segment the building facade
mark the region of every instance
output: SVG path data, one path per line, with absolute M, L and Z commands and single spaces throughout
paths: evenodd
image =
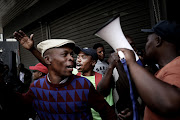
M 141 29 L 149 28 L 160 20 L 167 18 L 166 6 L 167 0 L 105 0 L 75 0 L 77 1 L 69 0 L 53 0 L 49 1 L 45 0 L 37 0 L 34 4 L 24 11 L 5 26 L 4 25 L 3 30 L 4 38 L 12 37 L 13 32 L 20 29 L 24 31 L 27 35 L 34 34 L 35 47 L 39 42 L 47 39 L 60 38 L 64 38 L 74 40 L 76 44 L 82 47 L 92 47 L 95 43 L 100 42 L 104 44 L 106 52 L 106 60 L 112 50 L 111 46 L 106 42 L 93 34 L 98 29 L 111 18 L 118 15 L 120 16 L 120 25 L 124 34 L 131 36 L 134 40 L 138 49 L 143 49 L 145 45 L 146 41 L 146 34 L 142 33 Z M 20 46 L 19 48 L 20 57 L 20 61 L 27 67 L 35 64 L 39 62 L 31 53 Z

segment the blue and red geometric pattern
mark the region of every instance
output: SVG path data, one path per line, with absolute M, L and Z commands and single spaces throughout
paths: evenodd
M 66 120 L 85 119 L 92 119 L 92 117 L 90 109 L 88 106 L 88 98 L 89 90 L 91 85 L 90 81 L 83 77 L 79 77 L 72 75 L 66 83 L 57 85 L 55 86 L 52 84 L 48 82 L 47 77 L 42 78 L 36 81 L 32 84 L 31 83 L 30 92 L 33 97 L 33 105 L 38 114 L 41 119 L 54 120 Z

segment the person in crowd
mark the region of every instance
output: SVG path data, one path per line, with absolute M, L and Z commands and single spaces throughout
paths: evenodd
M 42 64 L 43 63 L 39 63 L 34 66 L 29 66 L 29 69 L 33 71 L 33 77 L 32 75 L 34 81 L 35 80 L 36 80 L 45 76 L 46 74 L 47 76 L 48 71 L 47 67 Z
M 113 96 L 115 107 L 116 112 L 118 115 L 120 119 L 132 119 L 132 106 L 130 96 L 129 86 L 128 79 L 122 65 L 118 56 L 117 53 L 113 52 L 114 53 L 111 53 L 108 59 L 108 61 L 109 65 L 105 74 L 102 79 L 98 85 L 98 90 L 101 94 L 106 95 L 109 90 L 113 88 Z M 118 73 L 118 77 L 117 75 Z
M 42 64 L 43 63 L 39 63 L 34 66 L 29 66 L 29 69 L 32 70 L 33 75 L 32 76 L 32 82 L 41 78 L 42 78 L 46 77 L 44 76 L 47 75 L 48 71 L 47 67 Z M 31 118 L 34 120 L 40 120 L 40 119 L 36 112 L 32 109 L 29 114 L 28 112 L 27 115 L 29 116 L 29 120 Z
M 137 63 L 142 66 L 143 66 L 149 71 L 152 73 L 155 73 L 158 69 L 156 65 L 155 64 L 147 65 L 145 62 L 144 57 L 144 53 L 142 49 L 137 49 L 136 44 L 134 41 L 134 39 L 129 35 L 125 35 L 126 38 L 129 44 L 130 44 L 134 51 L 137 55 L 139 57 L 140 63 L 138 60 Z M 145 107 L 144 103 L 137 93 L 135 87 L 134 89 L 135 95 L 137 98 L 137 105 L 140 119 L 142 119 L 144 115 L 143 116 L 144 112 L 144 107 Z M 123 79 L 121 80 L 116 81 L 116 86 L 117 86 L 115 90 L 117 89 L 117 92 L 119 92 L 123 90 L 119 90 L 122 88 L 121 81 L 125 80 Z M 116 61 L 119 59 L 117 54 L 113 54 L 113 55 L 117 56 L 112 58 L 116 58 L 115 62 Z M 119 101 L 121 100 L 120 99 L 119 99 L 117 104 L 123 103 Z M 126 86 L 126 91 L 128 91 L 129 87 Z M 116 65 L 116 69 L 118 66 L 120 65 Z M 118 93 L 119 95 L 123 93 Z M 134 83 L 133 86 L 134 88 Z M 120 105 L 118 105 L 116 105 L 118 106 Z M 119 115 L 121 115 L 120 113 Z
M 126 38 L 128 42 L 131 46 L 135 52 L 138 56 L 141 61 L 142 63 L 143 61 L 143 56 L 144 54 L 143 49 L 137 49 L 136 44 L 131 36 L 127 35 L 125 35 L 125 39 Z
M 126 38 L 129 43 L 132 47 L 135 52 L 138 56 L 141 61 L 143 66 L 150 72 L 153 74 L 155 74 L 158 70 L 159 69 L 157 65 L 158 64 L 151 63 L 151 60 L 149 63 L 148 58 L 147 59 L 145 55 L 144 57 L 145 53 L 143 50 L 141 50 L 136 48 L 136 45 L 133 39 L 131 39 L 133 38 L 128 35 L 125 35 Z
M 98 91 L 102 94 L 108 94 L 105 92 L 111 88 L 113 88 L 113 96 L 115 107 L 116 112 L 121 119 L 132 119 L 132 103 L 130 97 L 130 91 L 128 79 L 123 67 L 121 63 L 117 53 L 113 51 L 110 55 L 108 59 L 108 61 L 109 65 L 105 74 L 102 79 L 102 80 L 98 86 Z M 127 40 L 134 50 L 136 53 L 137 49 L 133 40 L 129 35 L 125 35 L 125 36 Z M 141 107 L 139 103 L 141 100 L 142 99 L 138 98 L 138 94 L 136 92 L 134 87 L 133 90 L 134 88 L 135 97 L 140 101 L 137 101 L 138 108 L 140 108 Z
M 24 109 L 19 109 L 19 107 L 20 107 L 18 103 L 12 102 L 16 100 L 15 99 L 11 99 L 15 97 L 13 93 L 18 91 L 14 88 L 19 87 L 13 83 L 13 84 L 8 82 L 8 85 L 6 81 L 12 81 L 16 82 L 17 81 L 16 78 L 14 78 L 10 76 L 7 77 L 7 72 L 5 72 L 6 70 L 5 66 L 4 68 L 4 64 L 1 60 L 0 63 L 0 119 L 3 120 L 11 120 L 13 119 L 24 120 L 25 118 L 26 117 L 21 114 L 23 110 Z M 6 67 L 6 64 L 5 65 Z
M 6 112 L 6 105 L 5 101 L 7 100 L 4 99 L 5 95 L 2 91 L 4 90 L 4 87 L 6 83 L 5 83 L 4 79 L 4 75 L 3 75 L 5 68 L 4 70 L 4 65 L 2 61 L 0 61 L 0 97 L 1 95 L 0 100 L 0 118 L 3 119 L 5 118 L 5 115 L 4 115 Z
M 23 84 L 21 85 L 25 86 L 22 88 L 24 88 L 24 92 L 28 92 L 27 91 L 29 88 L 30 84 L 32 80 L 32 75 L 31 71 L 25 68 L 23 63 L 20 63 L 18 66 L 18 78 Z
M 97 44 L 94 44 L 93 49 L 95 49 L 97 53 L 98 57 L 97 63 L 96 64 L 94 68 L 94 71 L 99 73 L 103 75 L 104 75 L 106 70 L 108 66 L 107 62 L 104 61 L 105 55 L 105 50 L 103 44 L 99 43 L 95 43 Z
M 133 38 L 128 35 L 125 35 L 125 39 L 126 38 L 128 42 L 136 53 L 137 53 L 138 49 L 137 51 L 136 45 L 133 39 L 131 39 Z
M 97 61 L 98 57 L 97 52 L 96 54 L 96 50 L 93 50 L 95 49 L 85 47 L 85 48 L 76 47 L 75 50 L 74 50 L 77 55 L 76 64 L 76 69 L 73 70 L 73 74 L 80 76 L 82 76 L 88 79 L 93 84 L 96 89 L 97 89 L 97 86 L 101 80 L 103 75 L 97 72 L 93 71 L 93 69 Z M 109 91 L 108 95 L 104 96 L 106 101 L 107 101 L 110 106 L 113 106 L 113 104 L 112 91 Z M 101 120 L 101 118 L 99 114 L 93 109 L 91 109 L 93 117 L 93 120 Z
M 74 41 L 63 39 L 53 39 L 44 41 L 38 44 L 36 49 L 33 45 L 32 34 L 29 39 L 24 32 L 20 31 L 14 33 L 14 37 L 20 42 L 23 47 L 29 50 L 40 60 L 47 66 L 49 72 L 46 77 L 35 81 L 31 85 L 29 91 L 25 94 L 23 94 L 23 97 L 30 98 L 25 100 L 34 100 L 33 104 L 38 114 L 41 119 L 45 118 L 52 119 L 92 119 L 92 116 L 90 108 L 93 108 L 100 113 L 100 116 L 104 119 L 118 119 L 114 111 L 108 104 L 104 99 L 102 95 L 97 92 L 91 82 L 87 79 L 83 77 L 72 75 L 73 68 L 74 64 L 73 52 L 73 48 L 75 45 Z M 43 56 L 39 57 L 40 53 Z M 37 105 L 40 104 L 41 106 Z
M 147 56 L 143 56 L 145 55 L 145 51 L 144 53 L 143 50 L 140 50 L 136 48 L 136 45 L 134 41 L 129 35 L 125 35 L 125 36 L 129 43 L 132 47 L 133 49 L 136 53 L 141 61 L 143 66 L 150 72 L 153 74 L 155 74 L 159 69 L 157 64 L 155 64 L 148 60 L 149 59 L 145 57 Z
M 6 63 L 4 66 L 4 72 L 3 70 L 4 74 L 3 72 L 4 80 L 6 81 L 4 81 L 7 85 L 10 81 L 9 82 L 10 79 L 9 78 L 11 75 L 9 71 L 9 67 Z
M 178 51 L 180 43 L 180 26 L 174 22 L 165 20 L 162 20 L 152 27 L 152 29 L 144 29 L 141 31 L 149 33 L 147 38 L 147 42 L 145 48 L 146 56 L 150 61 L 159 65 L 160 70 L 156 72 L 154 76 L 150 73 L 144 68 L 140 66 L 136 63 L 134 55 L 132 51 L 123 48 L 119 49 L 124 53 L 127 64 L 133 81 L 139 94 L 145 103 L 146 107 L 144 113 L 144 120 L 171 120 L 180 120 L 180 101 L 179 97 L 180 97 L 179 91 L 180 85 L 180 58 L 178 54 Z

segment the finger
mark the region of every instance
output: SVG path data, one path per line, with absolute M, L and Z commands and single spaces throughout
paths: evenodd
M 127 108 L 122 111 L 120 112 L 123 113 L 128 113 L 130 110 L 131 109 Z
M 21 30 L 19 30 L 19 32 L 23 37 L 27 37 L 27 35 Z
M 118 115 L 119 120 L 124 120 L 124 118 L 122 118 L 119 116 Z
M 132 112 L 129 112 L 123 116 L 126 118 L 130 118 L 132 114 L 130 113 Z
M 125 114 L 127 112 L 123 110 L 122 112 L 121 110 L 121 114 Z
M 122 118 L 123 120 L 128 119 L 132 116 L 130 115 L 132 114 L 128 113 L 124 115 L 120 114 L 118 114 L 119 118 Z
M 22 39 L 22 35 L 15 31 L 13 34 L 14 38 L 18 40 L 18 41 Z
M 118 116 L 119 118 L 123 120 L 125 117 L 125 116 L 119 113 Z
M 117 114 L 117 115 L 120 120 L 124 120 L 123 119 L 120 114 Z

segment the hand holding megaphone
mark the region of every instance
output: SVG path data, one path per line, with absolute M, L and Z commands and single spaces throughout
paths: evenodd
M 118 54 L 120 58 L 120 60 L 123 59 L 125 59 L 124 53 L 122 51 L 118 51 Z
M 120 61 L 122 59 L 126 59 L 127 66 L 128 65 L 136 63 L 136 61 L 134 51 L 133 51 L 129 49 L 123 48 L 119 48 L 117 49 L 116 49 L 120 58 Z

